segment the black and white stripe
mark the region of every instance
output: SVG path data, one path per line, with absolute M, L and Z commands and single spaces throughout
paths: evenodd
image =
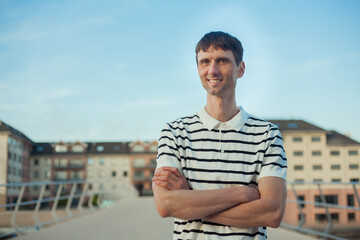
M 158 167 L 165 166 L 179 167 L 192 189 L 213 189 L 252 184 L 256 185 L 260 178 L 266 176 L 275 176 L 286 178 L 287 161 L 281 135 L 277 126 L 266 121 L 249 115 L 241 109 L 241 117 L 246 120 L 239 130 L 229 126 L 225 128 L 217 127 L 210 129 L 201 117 L 201 113 L 179 119 L 167 124 L 160 134 L 157 159 Z M 232 239 L 231 236 L 241 236 L 245 239 L 266 239 L 266 230 L 262 228 L 241 229 L 192 219 L 187 221 L 176 219 L 174 226 L 174 239 L 195 239 L 197 234 L 204 234 L 206 239 Z

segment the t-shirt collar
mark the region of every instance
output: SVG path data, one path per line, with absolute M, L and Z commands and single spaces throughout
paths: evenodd
M 239 131 L 243 126 L 247 120 L 249 115 L 248 114 L 241 106 L 239 106 L 240 112 L 233 117 L 233 118 L 226 122 L 225 123 L 227 126 L 235 130 Z M 202 123 L 203 123 L 208 130 L 211 130 L 215 128 L 221 122 L 208 114 L 204 106 L 204 108 L 199 111 L 198 114 Z

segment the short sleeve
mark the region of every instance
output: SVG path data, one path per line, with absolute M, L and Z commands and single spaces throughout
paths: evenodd
M 282 179 L 286 180 L 287 173 L 287 160 L 285 152 L 283 145 L 283 140 L 280 132 L 276 126 L 272 126 L 269 130 L 266 140 L 266 147 L 259 177 L 258 179 L 265 177 L 271 177 L 269 176 L 284 178 Z
M 174 167 L 178 168 L 180 172 L 181 170 L 181 160 L 177 145 L 175 139 L 174 134 L 170 125 L 168 123 L 163 129 L 161 132 L 160 137 L 158 143 L 158 153 L 156 161 L 157 161 L 157 169 L 161 167 L 167 166 Z

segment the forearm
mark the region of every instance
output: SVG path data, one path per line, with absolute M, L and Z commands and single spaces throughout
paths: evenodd
M 286 196 L 286 187 L 284 181 L 280 179 L 271 179 L 276 181 L 276 184 L 273 183 L 274 186 L 277 186 L 277 190 L 273 192 L 265 192 L 261 198 L 257 200 L 241 204 L 226 210 L 218 212 L 204 218 L 202 218 L 206 221 L 213 222 L 230 226 L 246 228 L 251 227 L 258 227 L 262 226 L 277 227 L 280 225 L 284 212 L 285 208 Z
M 159 213 L 162 217 L 174 217 L 187 220 L 201 218 L 230 208 L 247 201 L 253 200 L 254 189 L 246 186 L 231 188 L 208 190 L 168 190 L 153 183 L 154 196 L 157 209 Z
M 265 199 L 260 199 L 254 201 L 241 204 L 234 207 L 211 215 L 204 218 L 204 221 L 207 221 L 222 224 L 229 226 L 245 228 L 254 227 L 268 226 L 273 227 L 277 227 L 281 220 L 282 214 L 278 212 L 279 208 L 275 206 L 270 206 L 276 204 L 271 204 Z

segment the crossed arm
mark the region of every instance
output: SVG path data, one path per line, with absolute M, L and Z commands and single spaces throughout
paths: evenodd
M 161 217 L 176 217 L 182 219 L 191 219 L 202 218 L 203 220 L 231 226 L 247 228 L 248 227 L 266 226 L 275 227 L 279 226 L 285 210 L 286 188 L 284 180 L 277 177 L 265 177 L 259 180 L 258 185 L 258 190 L 252 187 L 246 186 L 242 186 L 231 188 L 208 190 L 190 190 L 186 179 L 176 168 L 168 167 L 163 167 L 156 170 L 153 180 L 153 187 L 155 203 Z

